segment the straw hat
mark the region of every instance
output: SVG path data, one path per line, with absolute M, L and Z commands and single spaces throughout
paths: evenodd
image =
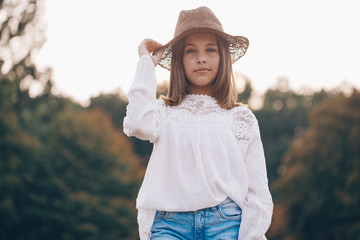
M 212 33 L 217 35 L 226 39 L 229 47 L 232 63 L 233 63 L 242 57 L 245 53 L 249 45 L 249 41 L 246 37 L 240 36 L 233 36 L 228 34 L 224 32 L 223 28 L 220 22 L 215 15 L 209 8 L 205 7 L 201 7 L 191 10 L 185 10 L 181 11 L 179 15 L 177 24 L 175 29 L 174 38 L 166 44 L 160 48 L 154 51 L 154 55 L 158 50 L 163 50 L 163 53 L 159 63 L 159 65 L 166 69 L 170 70 L 171 64 L 172 50 L 172 46 L 177 43 L 177 41 L 191 34 L 196 33 Z

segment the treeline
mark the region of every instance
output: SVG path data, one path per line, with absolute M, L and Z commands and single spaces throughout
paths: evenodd
M 360 94 L 355 88 L 350 96 L 345 96 L 343 92 L 335 91 L 328 92 L 322 91 L 309 95 L 300 95 L 290 91 L 268 90 L 265 95 L 263 108 L 255 112 L 259 120 L 267 163 L 270 186 L 275 202 L 273 222 L 268 235 L 269 239 L 277 240 L 290 239 L 312 239 L 316 240 L 335 239 L 356 239 L 360 238 L 360 175 Z
M 39 71 L 31 59 L 32 50 L 40 46 L 36 44 L 29 47 L 25 55 L 10 58 L 0 54 L 0 63 L 2 70 L 0 74 L 0 239 L 137 239 L 135 200 L 152 148 L 151 143 L 124 136 L 122 132 L 122 120 L 125 115 L 127 100 L 121 93 L 103 94 L 91 99 L 89 107 L 84 107 L 67 98 L 52 94 L 52 83 L 50 71 Z M 360 94 L 356 89 L 346 94 L 340 90 L 297 93 L 286 87 L 284 80 L 264 94 L 262 108 L 253 110 L 259 121 L 267 163 L 269 182 L 275 203 L 273 222 L 267 235 L 269 240 L 336 239 L 360 239 L 360 150 Z M 32 0 L 19 11 L 20 4 L 10 1 L 0 1 L 0 13 L 6 10 L 5 18 L 0 19 L 1 40 L 0 50 L 12 50 L 12 39 L 19 40 L 34 33 L 25 26 L 36 25 L 37 1 Z M 253 91 L 250 81 L 246 81 L 245 87 L 239 95 L 239 101 L 246 103 L 252 99 Z M 34 97 L 31 92 L 30 83 L 40 84 L 43 90 Z M 166 89 L 162 84 L 158 89 L 158 95 L 166 93 Z
M 134 154 L 131 143 L 118 127 L 121 121 L 121 117 L 114 122 L 104 109 L 92 105 L 86 108 L 80 106 L 69 99 L 53 95 L 52 91 L 51 70 L 39 71 L 32 59 L 33 50 L 39 48 L 44 40 L 43 30 L 38 28 L 41 24 L 38 10 L 43 2 L 34 0 L 22 1 L 0 1 L 0 84 L 0 240 L 47 239 L 137 239 L 138 234 L 136 219 L 135 198 L 144 174 L 144 169 L 138 157 Z M 43 89 L 34 97 L 31 86 L 39 86 Z
M 137 231 L 135 200 L 143 175 L 144 170 L 137 156 L 133 153 L 131 144 L 120 129 L 116 128 L 107 113 L 98 108 L 84 108 L 64 98 L 53 96 L 49 90 L 34 98 L 30 98 L 27 91 L 18 87 L 24 76 L 18 76 L 10 81 L 6 75 L 1 77 L 0 84 L 0 222 L 0 239 L 136 239 Z M 15 69 L 22 65 L 15 65 Z
M 122 121 L 126 110 L 127 100 L 120 94 L 103 94 L 91 99 L 90 107 L 83 107 L 68 99 L 51 94 L 51 81 L 49 80 L 44 92 L 36 97 L 30 97 L 28 91 L 20 88 L 24 75 L 18 75 L 12 81 L 7 77 L 24 63 L 20 61 L 8 74 L 1 77 L 0 86 L 0 234 L 1 239 L 111 239 L 137 239 L 135 200 L 152 147 L 149 142 L 125 137 L 122 132 Z M 263 107 L 254 111 L 259 121 L 267 162 L 269 181 L 275 203 L 274 218 L 268 234 L 268 239 L 357 239 L 360 235 L 359 187 L 360 181 L 360 94 L 355 90 L 349 97 L 340 92 L 319 91 L 310 95 L 299 94 L 287 89 L 270 89 L 265 93 Z M 250 83 L 239 98 L 245 95 L 252 96 Z M 24 74 L 33 72 L 25 70 Z

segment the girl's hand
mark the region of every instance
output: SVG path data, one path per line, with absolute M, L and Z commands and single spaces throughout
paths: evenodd
M 138 53 L 140 57 L 144 55 L 149 55 L 151 58 L 155 66 L 158 64 L 161 58 L 162 54 L 163 51 L 157 51 L 155 55 L 151 55 L 152 52 L 157 49 L 163 46 L 163 45 L 159 43 L 154 40 L 150 39 L 144 39 L 140 44 L 138 47 Z

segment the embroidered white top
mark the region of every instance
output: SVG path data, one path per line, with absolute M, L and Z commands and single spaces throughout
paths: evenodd
M 145 55 L 140 58 L 137 68 L 134 81 L 128 93 L 129 104 L 124 122 L 124 131 L 126 135 L 151 141 L 154 145 L 143 182 L 138 195 L 137 200 L 139 231 L 141 240 L 150 239 L 150 232 L 156 210 L 169 211 L 193 211 L 214 206 L 222 202 L 228 196 L 242 208 L 242 219 L 239 231 L 239 239 L 266 239 L 265 234 L 271 222 L 273 206 L 272 198 L 269 191 L 264 154 L 257 120 L 252 112 L 248 108 L 241 106 L 228 110 L 222 109 L 214 98 L 206 95 L 187 95 L 179 106 L 167 107 L 162 100 L 156 100 L 156 80 L 153 63 L 150 57 Z

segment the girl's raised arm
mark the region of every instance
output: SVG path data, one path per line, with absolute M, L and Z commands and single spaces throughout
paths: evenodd
M 126 117 L 124 118 L 123 129 L 124 133 L 129 136 L 134 136 L 143 140 L 148 140 L 152 142 L 155 142 L 159 136 L 161 125 L 162 116 L 161 115 L 161 107 L 156 98 L 156 92 L 157 84 L 154 69 L 160 58 L 162 52 L 158 52 L 156 55 L 152 56 L 149 54 L 162 45 L 153 40 L 149 39 L 145 39 L 139 46 L 138 49 L 140 58 L 133 83 L 128 93 L 128 97 L 129 103 L 127 107 Z

